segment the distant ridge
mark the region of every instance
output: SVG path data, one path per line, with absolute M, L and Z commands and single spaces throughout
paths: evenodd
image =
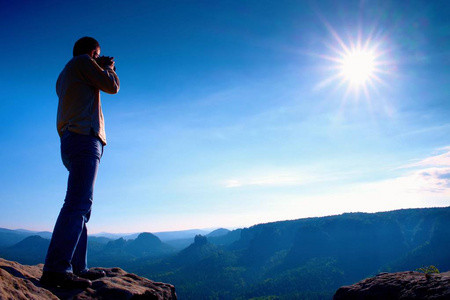
M 210 233 L 211 231 L 206 230 L 202 229 L 188 229 L 190 230 L 171 231 L 155 232 L 151 232 L 156 236 L 162 241 L 165 242 L 174 240 L 185 239 L 193 239 L 196 235 L 200 234 L 205 235 Z M 122 238 L 126 240 L 136 239 L 142 232 L 136 233 L 111 233 L 103 232 L 101 233 L 92 234 L 91 236 L 100 237 L 105 237 L 111 239 L 117 239 Z
M 206 235 L 208 237 L 216 237 L 223 236 L 229 233 L 231 231 L 229 230 L 224 228 L 220 228 L 218 229 L 217 229 L 211 232 Z
M 17 243 L 25 238 L 29 236 L 35 235 L 40 236 L 43 238 L 50 239 L 52 232 L 42 231 L 39 232 L 22 229 L 18 229 L 14 230 L 4 228 L 0 228 L 0 248 L 11 246 Z

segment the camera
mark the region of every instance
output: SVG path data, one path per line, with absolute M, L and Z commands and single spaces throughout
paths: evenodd
M 105 69 L 105 67 L 109 66 L 114 65 L 114 57 L 104 56 L 99 56 L 99 57 L 95 59 L 97 63 L 101 68 Z M 113 68 L 115 72 L 116 68 L 115 65 Z

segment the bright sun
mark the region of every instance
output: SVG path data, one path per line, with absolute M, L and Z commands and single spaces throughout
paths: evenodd
M 364 50 L 356 50 L 352 51 L 343 57 L 341 66 L 341 74 L 350 84 L 355 85 L 361 85 L 372 79 L 374 77 L 376 69 L 375 68 L 376 59 L 374 54 L 370 51 Z
M 334 78 L 340 81 L 340 85 L 347 85 L 346 95 L 353 92 L 358 98 L 362 91 L 366 97 L 369 98 L 369 90 L 377 89 L 377 84 L 382 82 L 379 76 L 381 71 L 379 67 L 381 64 L 380 57 L 382 53 L 378 51 L 378 44 L 375 44 L 369 39 L 363 42 L 361 39 L 354 41 L 350 41 L 349 45 L 345 44 L 340 38 L 337 38 L 341 49 L 334 49 L 335 55 L 332 59 L 336 64 L 333 66 L 339 71 L 334 76 Z
M 330 26 L 327 26 L 335 41 L 334 43 L 327 45 L 331 51 L 328 55 L 319 55 L 323 58 L 334 63 L 326 68 L 332 72 L 331 75 L 318 84 L 316 88 L 320 89 L 333 84 L 331 83 L 338 83 L 333 87 L 336 90 L 342 87 L 346 87 L 344 98 L 352 94 L 358 98 L 363 94 L 370 99 L 370 92 L 379 90 L 380 84 L 385 84 L 381 77 L 390 73 L 387 68 L 392 66 L 392 62 L 387 60 L 386 56 L 387 52 L 384 47 L 382 38 L 375 38 L 369 35 L 365 40 L 359 33 L 355 39 L 348 38 L 345 43 L 342 37 Z

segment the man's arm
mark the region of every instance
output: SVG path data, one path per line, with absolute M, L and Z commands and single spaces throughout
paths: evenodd
M 111 94 L 115 94 L 119 91 L 120 87 L 120 83 L 119 79 L 117 75 L 113 69 L 114 63 L 107 65 L 104 70 L 97 64 L 95 60 L 91 59 L 86 60 L 86 76 L 90 84 L 107 93 Z

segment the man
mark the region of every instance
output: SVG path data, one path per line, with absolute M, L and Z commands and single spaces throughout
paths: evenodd
M 98 168 L 106 141 L 103 116 L 100 99 L 100 91 L 115 95 L 119 90 L 120 83 L 115 71 L 114 57 L 100 57 L 100 47 L 98 42 L 90 37 L 83 37 L 76 42 L 73 49 L 73 57 L 65 66 L 58 78 L 56 86 L 56 91 L 59 98 L 57 117 L 57 128 L 61 141 L 61 154 L 62 160 L 69 173 L 66 197 L 55 226 L 45 262 L 41 283 L 48 286 L 67 288 L 85 288 L 92 285 L 91 281 L 106 276 L 103 271 L 88 270 L 87 265 L 87 231 L 86 224 L 90 218 L 94 186 Z

